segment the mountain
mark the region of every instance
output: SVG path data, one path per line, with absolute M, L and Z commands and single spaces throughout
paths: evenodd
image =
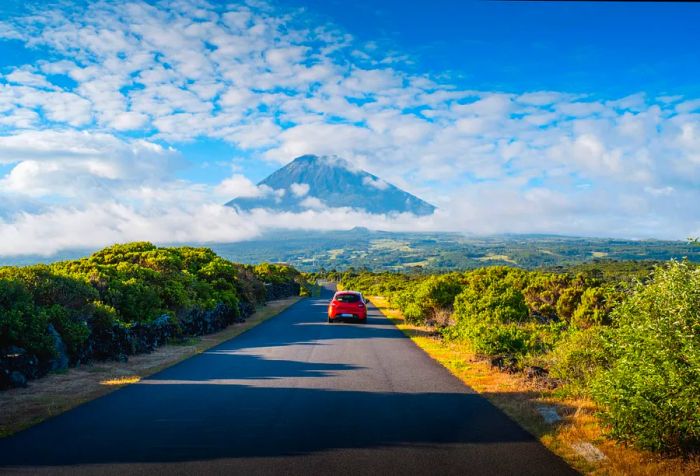
M 349 162 L 337 157 L 305 155 L 295 159 L 260 182 L 257 187 L 261 190 L 260 196 L 236 198 L 225 204 L 242 210 L 264 208 L 280 211 L 298 212 L 309 209 L 348 207 L 363 210 L 375 214 L 402 213 L 406 212 L 418 215 L 431 215 L 435 210 L 434 206 L 370 173 L 354 168 Z

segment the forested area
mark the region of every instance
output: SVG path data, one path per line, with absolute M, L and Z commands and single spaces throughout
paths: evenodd
M 473 351 L 504 371 L 534 374 L 542 377 L 564 395 L 586 396 L 596 402 L 600 409 L 599 415 L 613 437 L 641 448 L 667 453 L 686 454 L 697 452 L 700 445 L 700 269 L 688 262 L 671 261 L 650 271 L 641 265 L 627 266 L 623 263 L 604 269 L 583 267 L 567 272 L 528 271 L 516 268 L 499 266 L 444 274 L 412 274 L 359 272 L 331 273 L 327 277 L 338 281 L 341 287 L 387 298 L 392 307 L 399 309 L 407 321 L 430 327 L 440 339 L 467 343 Z
M 150 351 L 167 342 L 217 331 L 252 314 L 257 306 L 268 300 L 299 294 L 306 284 L 301 274 L 292 267 L 277 264 L 241 265 L 223 259 L 207 248 L 159 248 L 147 241 L 108 247 L 84 259 L 23 267 L 0 267 L 0 389 L 26 385 L 26 380 L 93 360 L 115 359 L 126 360 L 131 355 Z

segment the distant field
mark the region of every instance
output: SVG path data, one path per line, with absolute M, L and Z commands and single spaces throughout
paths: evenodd
M 433 271 L 443 271 L 474 268 L 492 265 L 510 265 L 528 269 L 566 267 L 599 261 L 627 261 L 631 260 L 658 261 L 687 258 L 691 261 L 700 262 L 700 248 L 684 241 L 632 240 L 568 237 L 552 235 L 506 235 L 483 237 L 466 236 L 454 233 L 395 233 L 354 229 L 348 231 L 314 232 L 289 231 L 272 233 L 252 241 L 233 243 L 198 243 L 199 246 L 208 246 L 225 258 L 244 263 L 275 262 L 286 262 L 303 271 L 340 269 L 399 270 L 421 269 Z M 0 257 L 0 264 L 18 265 L 71 259 L 90 254 L 90 250 L 77 250 L 49 256 Z
M 417 269 L 440 271 L 475 268 L 492 265 L 510 265 L 528 269 L 566 267 L 601 261 L 663 261 L 687 258 L 691 261 L 700 262 L 700 248 L 684 241 L 632 240 L 569 237 L 542 235 L 506 235 L 486 237 L 472 237 L 451 233 L 392 233 L 356 229 L 347 231 L 319 232 L 288 232 L 271 235 L 255 241 L 210 245 L 220 255 L 239 262 L 281 261 L 289 263 L 303 271 L 342 269 L 348 268 L 391 271 Z

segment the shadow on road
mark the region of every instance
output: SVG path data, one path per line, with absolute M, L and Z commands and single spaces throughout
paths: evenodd
M 0 442 L 1 464 L 9 466 L 44 466 L 128 462 L 170 462 L 228 458 L 302 455 L 337 448 L 365 448 L 414 445 L 467 444 L 489 445 L 499 443 L 528 442 L 535 446 L 533 437 L 513 423 L 481 397 L 472 394 L 444 393 L 401 394 L 290 388 L 256 388 L 240 385 L 194 384 L 152 384 L 132 386 L 107 398 L 94 401 L 58 418 Z
M 305 362 L 277 359 L 269 359 L 256 355 L 241 354 L 223 349 L 211 350 L 200 356 L 197 361 L 197 372 L 191 372 L 183 371 L 176 374 L 165 372 L 153 376 L 143 382 L 155 383 L 161 380 L 190 380 L 205 383 L 212 380 L 224 381 L 229 380 L 243 380 L 258 379 L 262 380 L 288 378 L 319 378 L 331 376 L 338 372 L 359 369 L 360 367 L 353 365 L 338 363 L 323 363 Z

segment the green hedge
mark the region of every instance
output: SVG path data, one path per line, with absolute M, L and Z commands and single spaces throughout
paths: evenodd
M 114 353 L 124 349 L 135 352 L 162 342 L 163 338 L 185 332 L 203 332 L 243 317 L 267 299 L 268 286 L 283 286 L 283 292 L 295 289 L 302 280 L 299 273 L 289 266 L 265 264 L 254 266 L 236 264 L 222 258 L 209 249 L 188 247 L 160 248 L 146 241 L 111 246 L 82 259 L 45 265 L 21 267 L 0 267 L 0 361 L 4 350 L 18 348 L 38 358 L 41 367 L 38 374 L 46 371 L 52 358 L 56 356 L 56 343 L 49 326 L 58 331 L 72 364 L 95 357 L 118 357 Z M 124 342 L 140 336 L 142 342 Z M 212 322 L 193 322 L 198 319 Z

